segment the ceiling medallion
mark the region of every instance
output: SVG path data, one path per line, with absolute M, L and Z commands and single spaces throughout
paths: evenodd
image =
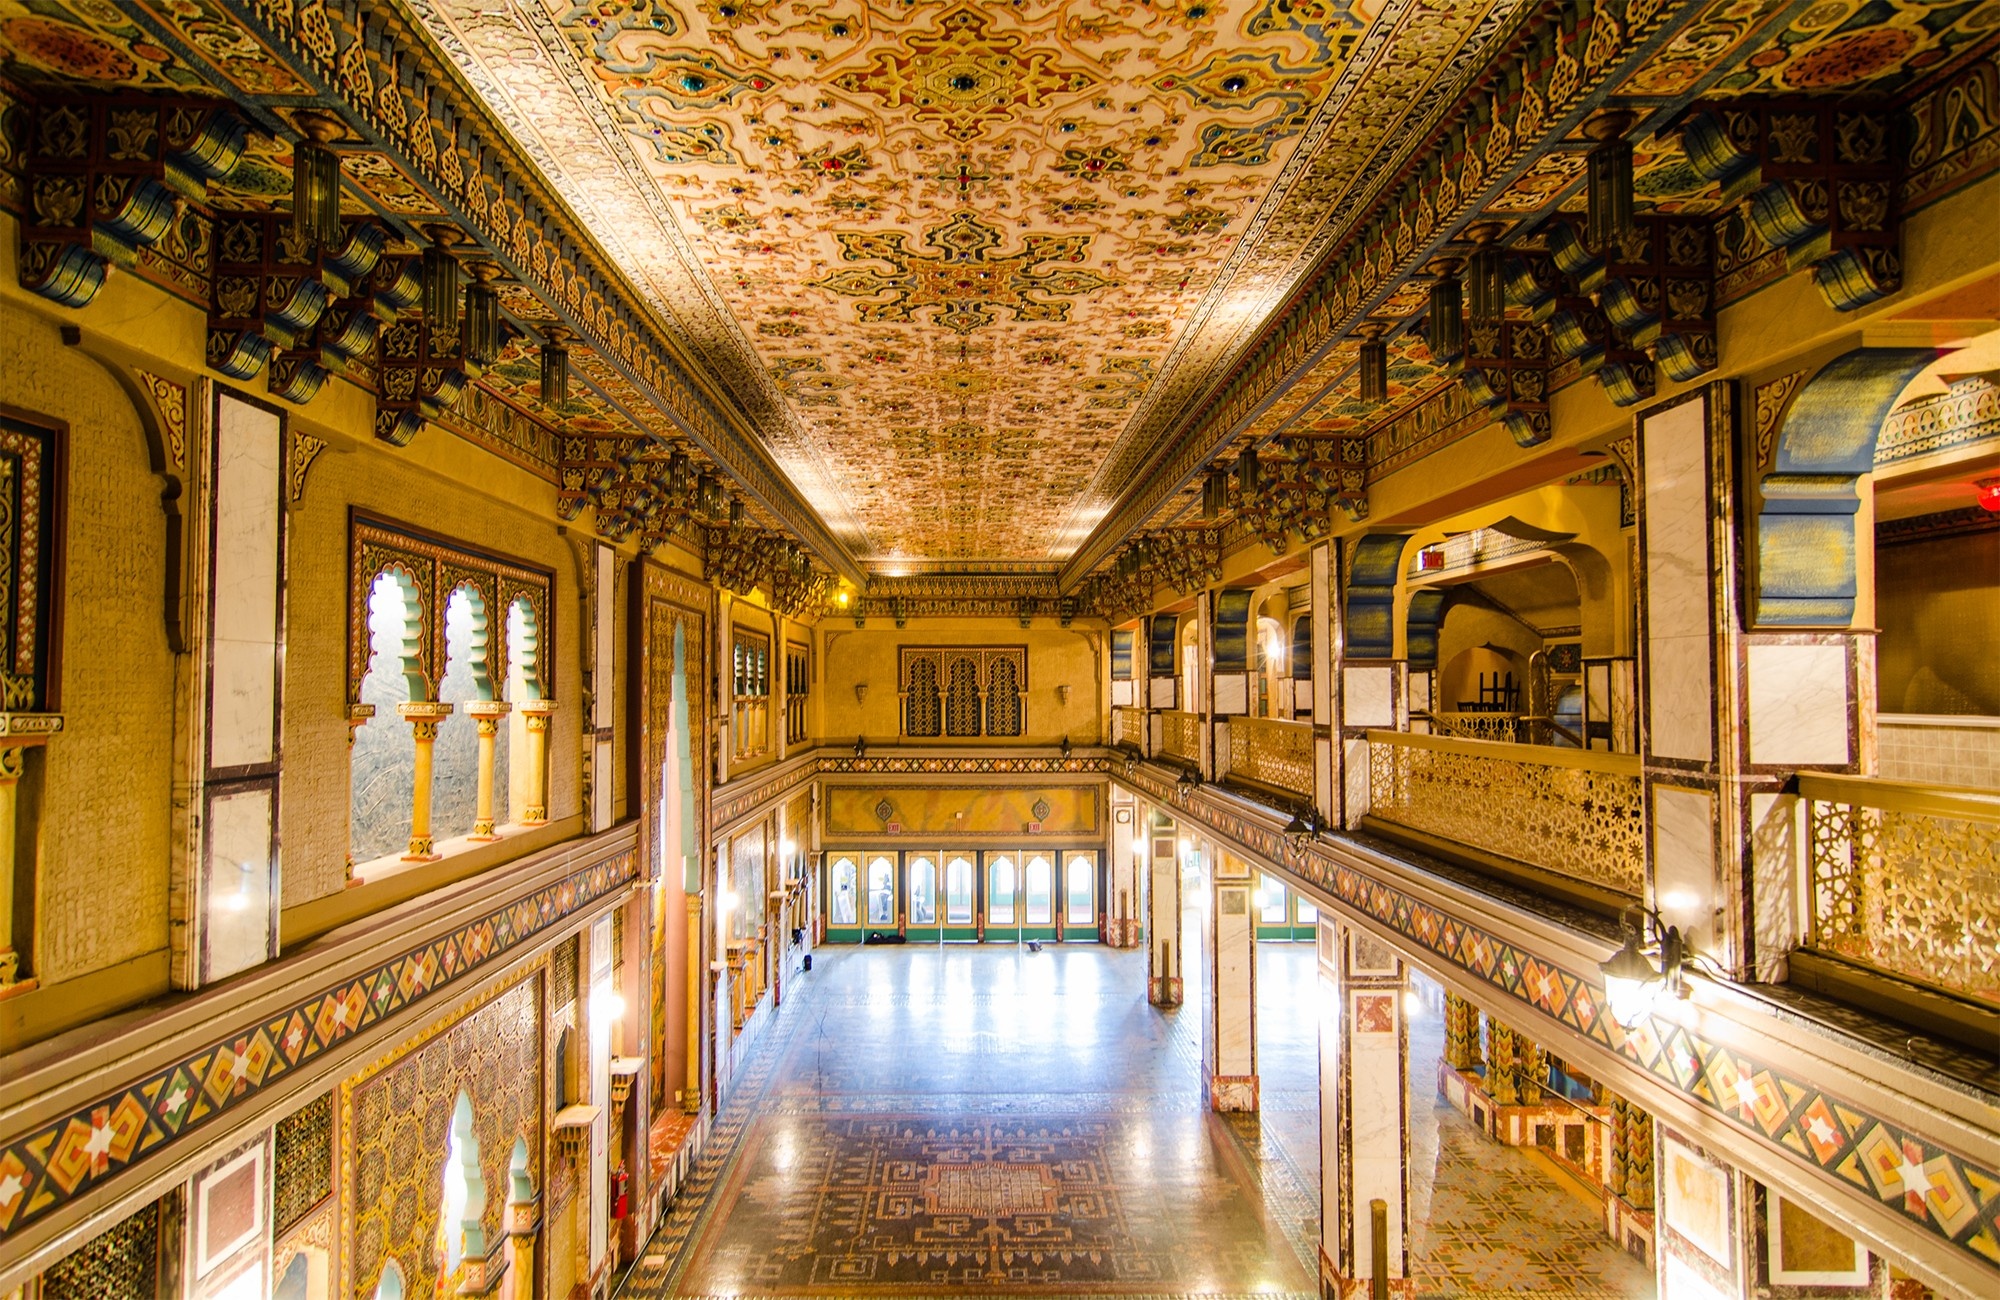
M 893 268 L 887 273 L 872 268 L 848 267 L 811 283 L 846 296 L 869 299 L 888 292 L 888 299 L 856 303 L 856 318 L 863 322 L 909 322 L 920 309 L 935 308 L 933 322 L 964 335 L 996 321 L 995 308 L 1006 310 L 1018 321 L 1059 321 L 1068 319 L 1069 303 L 1048 300 L 1048 296 L 1076 297 L 1115 285 L 1115 281 L 1077 264 L 1085 260 L 1092 236 L 1039 234 L 1025 235 L 1020 252 L 996 256 L 1003 235 L 971 211 L 957 211 L 943 224 L 926 228 L 922 241 L 936 252 L 925 254 L 909 250 L 904 232 L 836 232 L 844 262 L 881 261 Z
M 989 126 L 1014 119 L 1024 111 L 1045 108 L 1054 96 L 1080 94 L 1098 85 L 1098 78 L 1080 67 L 1059 66 L 1056 50 L 1021 50 L 1021 37 L 991 32 L 988 18 L 974 7 L 961 5 L 942 14 L 937 32 L 908 32 L 899 44 L 877 52 L 868 68 L 840 76 L 834 83 L 841 90 L 878 99 L 888 108 L 906 110 L 915 121 L 937 123 L 945 137 L 962 144 L 980 138 Z

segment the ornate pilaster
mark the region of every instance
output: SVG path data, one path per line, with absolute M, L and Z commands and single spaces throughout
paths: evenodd
M 1445 1031 L 1446 1035 L 1445 1058 L 1448 1065 L 1454 1069 L 1467 1072 L 1483 1071 L 1486 1065 L 1480 1033 L 1480 1012 L 1473 1004 L 1456 994 L 1447 992 L 1445 996 Z
M 511 710 L 512 705 L 501 701 L 484 700 L 467 702 L 466 711 L 476 722 L 478 743 L 476 812 L 472 840 L 491 841 L 499 838 L 495 833 L 494 799 L 495 754 L 499 725 Z
M 1513 1030 L 1489 1016 L 1486 1020 L 1487 1032 L 1487 1090 L 1497 1105 L 1507 1106 L 1522 1104 L 1517 1074 L 1521 1041 Z
M 401 716 L 411 724 L 415 746 L 411 833 L 404 861 L 435 861 L 432 830 L 432 805 L 434 748 L 440 722 L 452 713 L 453 705 L 431 701 L 412 701 L 398 705 Z
M 0 714 L 0 993 L 22 982 L 23 954 L 14 948 L 17 904 L 33 905 L 33 899 L 17 900 L 15 893 L 18 865 L 16 858 L 21 811 L 19 805 L 19 782 L 26 772 L 28 749 L 42 746 L 64 723 L 60 714 L 30 713 Z
M 1409 1114 L 1407 996 L 1407 969 L 1397 953 L 1371 935 L 1322 912 L 1319 931 L 1318 995 L 1322 1005 L 1319 1081 L 1321 1124 L 1320 1178 L 1322 1193 L 1320 1244 L 1321 1295 L 1331 1300 L 1412 1295 L 1407 1243 Z

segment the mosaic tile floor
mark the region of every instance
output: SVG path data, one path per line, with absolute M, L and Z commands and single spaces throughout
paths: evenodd
M 625 1297 L 924 1297 L 974 1294 L 1151 1297 L 1312 1297 L 1317 1235 L 1316 1016 L 1285 1001 L 1312 987 L 1311 947 L 1270 945 L 1259 954 L 1264 1116 L 1222 1118 L 1207 1111 L 1199 1081 L 1197 1014 L 1157 1012 L 1143 1001 L 1144 954 L 1095 947 L 824 950 L 748 1062 L 689 1182 L 620 1292 Z M 1460 1124 L 1473 1149 L 1439 1141 L 1430 1137 L 1441 1191 L 1428 1194 L 1451 1215 L 1433 1244 L 1440 1266 L 1422 1271 L 1427 1296 L 1514 1288 L 1512 1295 L 1651 1296 L 1651 1288 L 1621 1290 L 1569 1285 L 1600 1277 L 1577 1243 L 1623 1260 L 1610 1244 L 1551 1216 L 1535 1195 L 1560 1196 L 1533 1167 L 1502 1176 L 1491 1155 L 1510 1155 Z M 1490 1259 L 1472 1250 L 1486 1216 L 1496 1242 L 1524 1240 L 1509 1220 L 1524 1214 L 1552 1227 L 1522 1250 L 1499 1244 Z

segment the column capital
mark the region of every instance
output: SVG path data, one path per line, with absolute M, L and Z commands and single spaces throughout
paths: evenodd
M 398 712 L 406 721 L 416 722 L 427 721 L 434 722 L 443 720 L 454 712 L 455 706 L 450 703 L 434 701 L 408 701 L 397 704 Z
M 519 702 L 515 707 L 525 716 L 532 718 L 546 718 L 554 713 L 559 706 L 555 699 L 534 699 Z
M 64 728 L 64 715 L 57 713 L 31 712 L 0 712 L 0 742 L 11 748 L 42 744 Z
M 501 700 L 474 700 L 465 702 L 464 711 L 468 716 L 481 719 L 504 717 L 513 711 L 514 704 Z

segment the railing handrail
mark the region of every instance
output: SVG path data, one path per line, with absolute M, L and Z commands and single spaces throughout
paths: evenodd
M 1570 768 L 1612 775 L 1638 777 L 1642 772 L 1641 758 L 1635 754 L 1469 739 L 1384 730 L 1368 730 L 1365 737 L 1372 744 L 1396 745 L 1433 750 L 1470 757 L 1494 759 L 1545 766 Z
M 1311 733 L 1313 723 L 1295 719 L 1268 718 L 1250 715 L 1225 715 L 1218 720 L 1226 722 L 1233 727 L 1239 724 L 1251 724 L 1259 726 L 1269 726 L 1279 730 L 1295 730 L 1306 733 Z
M 1859 805 L 1899 812 L 2000 823 L 2000 794 L 1975 788 L 1887 780 L 1879 778 L 1823 772 L 1800 772 L 1797 783 L 1801 797 L 1816 801 Z

